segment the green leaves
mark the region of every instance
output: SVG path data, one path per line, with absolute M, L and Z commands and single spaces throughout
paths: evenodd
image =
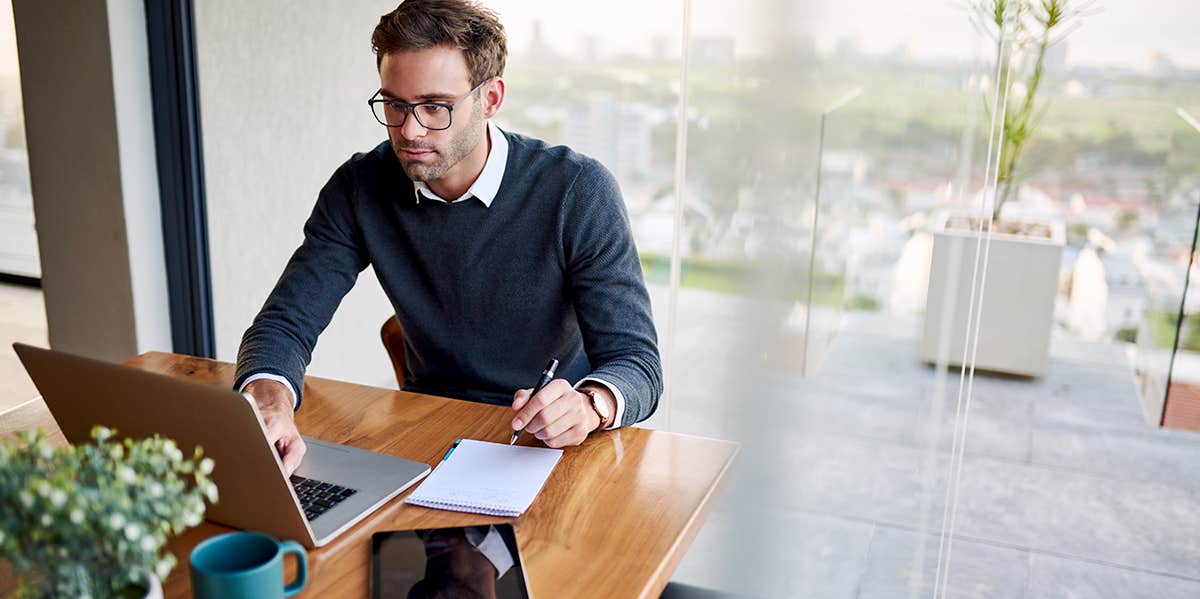
M 996 57 L 999 76 L 998 92 L 1005 103 L 996 182 L 999 192 L 993 208 L 993 220 L 998 220 L 1003 206 L 1019 184 L 1017 168 L 1037 127 L 1045 113 L 1045 105 L 1037 107 L 1037 95 L 1045 74 L 1045 58 L 1047 51 L 1076 29 L 1079 19 L 1093 13 L 1094 0 L 972 0 L 972 21 L 986 30 L 996 42 Z
M 158 437 L 117 441 L 117 431 L 97 425 L 90 433 L 96 444 L 52 448 L 42 431 L 18 433 L 16 442 L 0 443 L 0 518 L 0 559 L 7 559 L 23 580 L 23 593 L 29 596 L 112 596 L 131 586 L 144 585 L 153 574 L 163 579 L 175 565 L 174 557 L 161 551 L 168 538 L 202 522 L 207 502 L 214 503 L 219 499 L 216 485 L 209 479 L 215 464 L 197 447 L 188 460 L 172 440 Z

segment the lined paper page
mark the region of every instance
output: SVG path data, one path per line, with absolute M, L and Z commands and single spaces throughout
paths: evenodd
M 405 502 L 432 508 L 480 513 L 501 516 L 518 516 L 532 504 L 562 455 L 562 450 L 556 449 L 516 446 L 464 439 L 435 469 L 408 498 Z

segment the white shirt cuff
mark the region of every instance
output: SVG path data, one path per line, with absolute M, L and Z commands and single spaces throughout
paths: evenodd
M 464 535 L 468 541 L 472 545 L 492 563 L 497 572 L 497 579 L 501 578 L 506 572 L 514 566 L 514 561 L 503 539 L 494 526 L 489 526 L 486 535 L 479 531 L 477 526 L 464 528 Z
M 249 384 L 255 381 L 264 379 L 279 382 L 285 385 L 291 395 L 293 408 L 296 409 L 297 395 L 292 385 L 286 377 L 265 372 L 253 374 L 246 378 L 238 391 L 243 392 Z
M 599 383 L 608 389 L 614 395 L 616 403 L 616 412 L 611 425 L 603 430 L 612 430 L 620 427 L 623 417 L 625 409 L 625 400 L 620 390 L 613 384 L 605 380 L 593 377 L 588 377 L 579 381 L 575 386 L 575 389 L 586 383 L 591 382 Z

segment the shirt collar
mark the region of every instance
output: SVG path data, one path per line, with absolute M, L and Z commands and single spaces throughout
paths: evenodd
M 489 120 L 488 129 L 491 145 L 485 164 L 480 174 L 471 186 L 462 196 L 449 202 L 436 194 L 423 182 L 414 181 L 417 204 L 423 198 L 446 203 L 453 203 L 468 199 L 473 196 L 479 199 L 485 206 L 489 208 L 498 192 L 503 178 L 508 156 L 508 143 L 504 134 L 496 125 Z

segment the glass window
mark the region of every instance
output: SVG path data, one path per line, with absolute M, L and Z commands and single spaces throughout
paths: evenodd
M 507 100 L 495 121 L 501 128 L 570 146 L 605 163 L 620 184 L 650 289 L 668 389 L 648 427 L 736 440 L 744 445 L 735 478 L 673 577 L 677 582 L 758 596 L 884 597 L 941 595 L 1058 596 L 1062 587 L 1129 596 L 1196 596 L 1200 572 L 1190 560 L 1200 531 L 1191 466 L 1200 448 L 1195 432 L 1160 428 L 1158 419 L 1188 405 L 1185 384 L 1200 388 L 1197 310 L 1186 293 L 1200 198 L 1200 134 L 1187 115 L 1200 118 L 1199 58 L 1189 27 L 1199 15 L 1189 4 L 1110 0 L 1071 19 L 1079 26 L 1041 54 L 1037 48 L 1037 4 L 1031 2 L 1020 49 L 987 18 L 988 0 L 958 6 L 941 1 L 785 0 L 579 3 L 491 0 L 508 32 Z M 364 101 L 379 87 L 368 36 L 387 5 L 357 1 L 330 8 L 213 0 L 196 6 L 218 357 L 233 361 L 239 340 L 298 242 L 319 188 L 346 158 L 385 139 Z M 391 307 L 368 269 L 320 339 L 310 372 L 375 385 L 395 385 L 377 337 Z M 288 103 L 263 102 L 282 90 Z
M 28 285 L 41 279 L 41 275 L 26 149 L 21 89 L 11 2 L 3 2 L 0 6 L 0 412 L 36 397 L 38 392 L 26 375 L 12 347 L 13 341 L 44 346 L 48 344 L 45 311 L 41 289 Z

